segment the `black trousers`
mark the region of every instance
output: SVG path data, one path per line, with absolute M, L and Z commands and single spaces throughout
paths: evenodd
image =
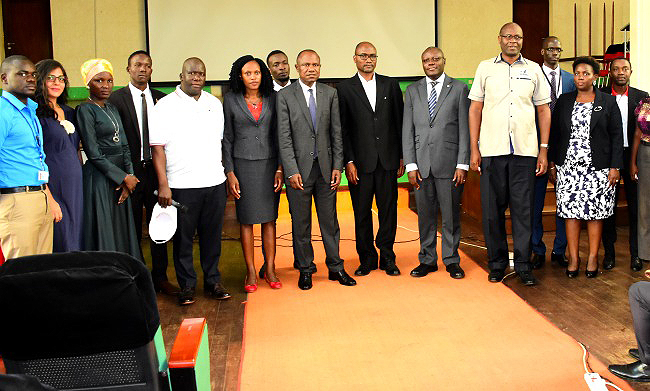
M 311 239 L 312 211 L 312 196 L 314 201 L 326 256 L 326 265 L 330 271 L 335 272 L 343 269 L 343 262 L 339 255 L 340 230 L 337 217 L 336 206 L 336 190 L 331 190 L 329 180 L 325 181 L 321 174 L 318 161 L 314 160 L 311 171 L 308 177 L 303 179 L 303 190 L 295 190 L 287 183 L 287 192 L 292 222 L 292 234 L 294 238 L 294 258 L 298 261 L 301 272 L 313 272 L 312 266 L 314 255 Z
M 638 232 L 637 228 L 638 210 L 638 205 L 637 182 L 631 179 L 629 174 L 630 152 L 630 148 L 624 148 L 624 166 L 620 171 L 627 201 L 627 206 L 629 225 L 629 251 L 632 258 L 638 257 Z M 615 251 L 614 245 L 617 239 L 616 224 L 616 208 L 614 208 L 614 214 L 605 220 L 603 227 L 602 239 L 606 257 L 615 257 Z M 618 187 L 617 185 L 616 196 L 616 203 L 618 203 Z
M 640 281 L 631 285 L 629 289 L 629 302 L 633 320 L 634 330 L 638 345 L 640 361 L 646 364 L 650 364 L 650 282 L 646 281 Z
M 505 269 L 509 263 L 505 218 L 505 211 L 509 206 L 512 225 L 515 272 L 529 271 L 531 267 L 530 263 L 532 228 L 532 211 L 534 199 L 534 193 L 535 171 L 537 159 L 533 157 L 510 155 L 487 157 L 482 158 L 480 183 L 482 211 L 482 222 L 488 255 L 488 265 L 490 270 Z
M 138 242 L 141 246 L 143 232 L 143 208 L 145 209 L 146 219 L 144 223 L 148 224 L 151 219 L 153 209 L 157 201 L 157 197 L 152 193 L 158 189 L 158 183 L 155 171 L 151 162 L 146 164 L 140 163 L 134 167 L 134 173 L 140 182 L 137 185 L 130 197 L 132 206 Z M 168 280 L 166 272 L 168 264 L 167 244 L 158 244 L 149 239 L 149 244 L 152 260 L 152 278 L 155 283 Z M 142 256 L 143 261 L 145 256 Z
M 204 287 L 209 287 L 220 281 L 220 274 L 218 268 L 219 259 L 221 254 L 221 238 L 226 198 L 226 185 L 223 183 L 216 186 L 204 188 L 180 189 L 172 189 L 172 196 L 174 200 L 184 205 L 189 209 L 185 212 L 178 211 L 177 231 L 174 237 L 173 256 L 177 278 L 181 289 L 196 287 L 197 277 L 193 264 L 193 240 L 195 232 L 198 232 L 199 242 L 200 261 L 204 276 Z
M 372 210 L 373 196 L 376 201 L 378 211 L 379 227 L 374 241 L 379 251 L 382 262 L 389 261 L 394 262 L 396 257 L 393 248 L 395 240 L 397 224 L 397 170 L 385 170 L 378 165 L 375 171 L 371 173 L 358 173 L 359 180 L 357 185 L 348 185 L 354 213 L 356 248 L 361 264 L 373 267 L 377 267 L 378 254 L 373 243 L 373 225 Z

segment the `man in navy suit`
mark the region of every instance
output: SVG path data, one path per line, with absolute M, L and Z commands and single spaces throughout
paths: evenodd
M 549 36 L 543 40 L 541 53 L 544 60 L 542 67 L 545 78 L 551 88 L 551 101 L 549 105 L 552 112 L 558 97 L 562 94 L 576 90 L 573 79 L 573 75 L 559 67 L 559 61 L 562 51 L 561 43 L 557 37 Z M 542 267 L 545 261 L 546 247 L 542 239 L 544 231 L 542 221 L 542 215 L 548 179 L 548 174 L 537 177 L 535 182 L 532 235 L 531 246 L 533 255 L 531 260 L 534 270 Z M 551 262 L 556 262 L 563 267 L 567 266 L 565 255 L 567 243 L 564 219 L 556 216 L 556 231 L 551 258 Z

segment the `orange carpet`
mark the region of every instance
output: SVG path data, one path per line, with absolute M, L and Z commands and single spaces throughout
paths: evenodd
M 402 272 L 401 276 L 391 277 L 378 270 L 357 279 L 357 287 L 345 287 L 327 279 L 322 242 L 314 242 L 318 271 L 313 278 L 314 287 L 309 291 L 300 291 L 297 286 L 298 272 L 293 269 L 290 235 L 284 235 L 288 240 L 280 240 L 278 250 L 278 275 L 285 287 L 273 291 L 262 280 L 257 292 L 248 295 L 244 333 L 244 345 L 239 384 L 241 390 L 565 390 L 589 390 L 583 378 L 582 349 L 574 340 L 553 325 L 504 285 L 488 283 L 486 272 L 461 252 L 461 263 L 466 273 L 466 279 L 452 280 L 439 260 L 440 271 L 418 279 L 409 276 L 410 270 L 417 265 L 418 241 L 396 244 L 397 262 Z M 417 216 L 407 208 L 408 193 L 400 188 L 397 241 L 417 239 Z M 354 239 L 354 223 L 348 192 L 339 192 L 338 207 L 342 239 Z M 340 253 L 351 276 L 359 261 L 353 241 L 342 240 Z M 292 231 L 286 198 L 282 196 L 277 235 Z M 590 363 L 594 370 L 611 379 L 624 390 L 633 390 L 630 386 L 609 373 L 604 365 L 591 356 Z M 319 233 L 314 211 L 313 233 Z

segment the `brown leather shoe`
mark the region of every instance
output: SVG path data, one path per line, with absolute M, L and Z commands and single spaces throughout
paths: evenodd
M 156 292 L 161 292 L 168 295 L 177 295 L 180 291 L 179 287 L 178 287 L 174 285 L 168 281 L 162 281 L 158 282 L 154 282 L 154 288 Z

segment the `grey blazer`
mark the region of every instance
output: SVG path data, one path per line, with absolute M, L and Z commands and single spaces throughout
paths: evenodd
M 234 158 L 253 160 L 269 159 L 277 157 L 277 135 L 275 109 L 275 92 L 269 97 L 262 97 L 262 112 L 258 121 L 254 119 L 244 99 L 243 94 L 230 92 L 225 95 L 223 104 L 225 119 L 222 158 L 226 174 L 234 170 L 233 162 Z
M 343 149 L 337 90 L 324 84 L 316 83 L 317 127 L 315 132 L 310 114 L 300 83 L 296 82 L 278 92 L 276 105 L 277 111 L 279 153 L 286 178 L 298 173 L 306 180 L 311 171 L 314 160 L 314 142 L 316 141 L 318 156 L 318 161 L 323 178 L 329 183 L 333 169 L 343 170 Z
M 428 98 L 426 85 L 427 77 L 421 79 L 411 85 L 406 89 L 403 121 L 402 138 L 404 164 L 416 163 L 423 178 L 428 178 L 430 171 L 435 178 L 453 178 L 457 164 L 469 164 L 469 141 L 468 112 L 470 103 L 468 96 L 469 91 L 466 85 L 462 82 L 445 75 L 444 83 L 433 114 L 433 120 L 430 121 L 428 109 Z

